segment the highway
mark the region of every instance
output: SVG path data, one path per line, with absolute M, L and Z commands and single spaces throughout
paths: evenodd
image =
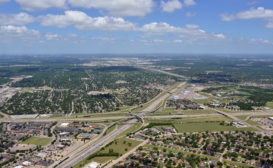
M 59 165 L 55 167 L 62 168 L 70 168 L 74 166 L 79 162 L 85 158 L 93 153 L 94 153 L 107 144 L 114 140 L 114 138 L 132 126 L 132 124 L 133 124 L 137 123 L 137 119 L 133 119 L 131 120 L 130 120 L 125 124 L 118 129 L 115 130 L 111 132 L 105 136 L 100 139 L 92 145 L 91 146 L 86 148 L 83 150 L 76 153 L 74 153 L 68 156 L 69 158 Z
M 137 123 L 139 121 L 136 119 L 129 119 L 129 121 L 127 122 L 119 128 L 111 132 L 105 136 L 100 139 L 92 145 L 90 147 L 86 148 L 81 151 L 77 153 L 72 153 L 70 154 L 68 159 L 65 160 L 60 164 L 55 167 L 60 168 L 70 168 L 74 166 L 79 162 L 85 158 L 93 153 L 94 153 L 112 141 L 120 134 L 132 126 L 132 125 Z M 186 83 L 182 83 L 177 87 L 176 87 L 169 92 L 167 92 L 158 97 L 154 100 L 152 100 L 151 104 L 150 104 L 144 109 L 139 113 L 137 115 L 141 118 L 142 118 L 148 113 L 151 111 L 159 104 L 173 93 L 179 88 L 185 84 Z

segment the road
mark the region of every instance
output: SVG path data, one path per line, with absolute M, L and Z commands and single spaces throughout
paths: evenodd
M 150 140 L 146 140 L 144 141 L 140 144 L 135 147 L 131 150 L 117 159 L 113 161 L 113 162 L 106 166 L 104 167 L 107 168 L 111 168 L 112 167 L 121 161 L 125 159 L 130 155 L 136 151 L 139 147 L 146 145 L 149 141 Z
M 269 131 L 264 130 L 257 126 L 253 125 L 252 125 L 248 123 L 243 120 L 241 120 L 231 113 L 224 112 L 217 109 L 212 109 L 217 112 L 218 112 L 218 113 L 228 117 L 234 120 L 234 121 L 238 121 L 243 123 L 247 126 L 255 129 L 262 133 L 267 134 L 271 134 L 271 132 Z M 253 116 L 253 113 L 249 114 L 251 115 L 252 114 Z
M 61 168 L 69 168 L 74 166 L 79 162 L 85 158 L 93 153 L 94 153 L 110 142 L 112 141 L 119 135 L 123 132 L 131 127 L 132 125 L 137 123 L 139 121 L 136 119 L 130 119 L 130 120 L 120 127 L 120 128 L 113 131 L 108 134 L 100 139 L 91 146 L 83 150 L 78 153 L 74 153 L 70 155 L 68 159 L 63 162 L 59 165 L 56 167 Z M 176 87 L 169 92 L 163 94 L 156 99 L 151 102 L 153 103 L 150 104 L 144 109 L 139 113 L 137 115 L 142 118 L 143 117 L 148 113 L 152 111 L 155 107 L 168 97 L 172 93 L 176 91 L 179 87 L 185 84 L 186 83 L 182 83 L 177 87 Z
M 65 161 L 56 167 L 60 168 L 69 168 L 74 166 L 79 162 L 91 154 L 97 151 L 104 146 L 110 142 L 117 136 L 132 126 L 132 124 L 138 123 L 136 119 L 131 119 L 133 120 L 130 120 L 125 124 L 118 129 L 115 130 L 111 132 L 105 136 L 100 139 L 92 145 L 79 152 L 73 153 L 70 156 L 69 154 L 69 159 L 65 160 Z

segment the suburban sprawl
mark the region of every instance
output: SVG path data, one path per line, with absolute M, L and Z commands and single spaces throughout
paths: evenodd
M 103 57 L 99 55 L 82 55 L 76 56 L 56 55 L 54 56 L 17 56 L 0 58 L 0 167 L 9 168 L 128 168 L 142 167 L 149 168 L 194 168 L 198 167 L 211 168 L 253 168 L 257 167 L 266 168 L 273 168 L 273 59 L 268 56 L 220 56 L 154 55 L 107 55 Z

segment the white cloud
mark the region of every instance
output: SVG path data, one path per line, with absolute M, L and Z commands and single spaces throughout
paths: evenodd
M 192 41 L 200 39 L 224 39 L 226 38 L 224 34 L 218 33 L 210 33 L 200 29 L 191 29 L 187 28 L 179 27 L 172 26 L 167 23 L 163 22 L 159 23 L 155 22 L 148 24 L 142 26 L 139 30 L 149 36 L 154 35 L 163 35 L 167 33 L 171 33 L 182 38 L 186 38 L 190 41 Z
M 9 0 L 0 0 L 0 5 L 4 3 L 9 2 Z
M 45 35 L 45 39 L 48 40 L 60 40 L 61 38 L 58 34 L 48 33 L 46 34 Z
M 156 43 L 161 43 L 165 41 L 161 39 L 160 39 L 154 39 L 153 42 Z
M 40 32 L 36 30 L 28 29 L 27 27 L 23 26 L 19 26 L 5 25 L 0 27 L 0 34 L 1 40 L 3 40 L 8 38 L 12 38 L 19 39 L 17 38 L 23 39 L 27 39 L 38 38 L 40 36 Z
M 186 14 L 186 18 L 187 16 L 188 18 L 196 16 L 196 13 L 187 12 Z
M 152 12 L 152 7 L 153 9 L 154 4 L 153 0 L 68 0 L 72 7 L 92 8 L 98 8 L 96 9 L 106 10 L 110 15 L 121 16 L 144 16 L 147 14 Z
M 63 9 L 67 7 L 66 2 L 66 0 L 16 0 L 17 4 L 18 2 L 22 8 L 23 9 L 29 11 L 42 10 L 50 8 L 59 8 Z
M 196 5 L 196 2 L 193 0 L 184 0 L 184 5 L 187 6 L 192 6 Z
M 218 34 L 214 34 L 215 37 L 221 39 L 226 39 L 226 36 L 224 34 L 220 33 Z
M 35 18 L 32 16 L 26 13 L 21 13 L 17 14 L 0 14 L 0 24 L 5 25 L 24 25 L 29 23 L 34 22 Z
M 178 0 L 169 0 L 166 2 L 162 0 L 161 2 L 161 6 L 163 10 L 163 11 L 168 12 L 170 13 L 175 11 L 175 10 L 183 8 L 182 7 L 182 3 Z
M 175 40 L 172 42 L 177 43 L 182 43 L 184 41 L 180 40 Z
M 254 5 L 260 2 L 257 1 L 256 0 L 248 2 L 248 5 Z
M 273 45 L 273 42 L 268 40 L 263 39 L 259 38 L 261 39 L 256 39 L 254 38 L 250 40 L 250 43 L 258 43 L 262 44 Z
M 90 39 L 97 41 L 105 41 L 110 42 L 111 41 L 115 41 L 115 39 L 114 38 L 104 37 L 93 37 Z
M 252 8 L 246 11 L 243 11 L 236 14 L 231 15 L 227 15 L 225 14 L 221 15 L 222 20 L 225 21 L 230 21 L 238 19 L 246 19 L 244 20 L 251 19 L 263 19 L 269 22 L 268 23 L 266 26 L 268 28 L 273 28 L 272 23 L 273 25 L 273 10 L 269 9 L 264 9 L 263 7 L 259 7 L 257 8 Z
M 272 20 L 268 20 L 270 21 L 266 24 L 266 28 L 273 28 L 273 19 Z
M 140 30 L 140 31 L 150 34 L 162 34 L 172 32 L 178 32 L 179 30 L 179 28 L 172 26 L 167 23 L 163 22 L 158 23 L 156 22 L 151 22 L 153 23 L 143 25 L 143 26 Z
M 53 15 L 49 14 L 44 16 L 37 17 L 40 22 L 42 26 L 50 26 L 62 28 L 70 26 L 73 26 L 78 29 L 83 30 L 101 30 L 112 31 L 123 30 L 125 31 L 132 30 L 136 27 L 133 23 L 126 21 L 122 18 L 118 17 L 107 17 L 109 16 L 101 17 L 94 17 L 94 18 L 87 15 L 83 12 L 79 11 L 65 11 L 65 15 Z
M 185 26 L 189 29 L 195 29 L 199 28 L 199 25 L 193 24 L 188 24 Z

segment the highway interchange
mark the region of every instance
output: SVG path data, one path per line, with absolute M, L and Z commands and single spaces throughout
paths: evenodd
M 184 115 L 147 115 L 160 105 L 160 103 L 166 99 L 173 94 L 177 92 L 178 89 L 182 89 L 180 88 L 187 83 L 184 82 L 173 88 L 170 90 L 164 92 L 158 96 L 149 103 L 147 107 L 146 107 L 138 113 L 130 116 L 123 116 L 101 117 L 75 118 L 71 117 L 55 118 L 47 118 L 25 119 L 11 119 L 9 116 L 5 115 L 0 120 L 0 122 L 19 122 L 42 121 L 55 121 L 59 122 L 72 121 L 96 121 L 123 120 L 127 120 L 126 122 L 122 122 L 120 127 L 112 131 L 104 136 L 103 135 L 108 128 L 104 129 L 103 133 L 91 142 L 82 146 L 76 150 L 67 155 L 63 160 L 57 162 L 50 166 L 52 168 L 69 168 L 74 166 L 82 160 L 91 154 L 94 153 L 113 140 L 119 135 L 141 120 L 143 123 L 144 119 L 155 119 L 174 118 L 197 117 L 214 117 L 218 116 L 223 115 L 232 119 L 238 121 L 244 122 L 247 126 L 252 127 L 259 131 L 264 132 L 261 128 L 249 124 L 237 118 L 237 116 L 247 115 L 251 116 L 258 115 L 273 115 L 273 111 L 260 112 L 255 114 L 251 113 L 244 113 L 240 112 L 236 113 L 227 113 L 219 110 L 211 109 L 216 111 L 218 113 L 208 114 Z

